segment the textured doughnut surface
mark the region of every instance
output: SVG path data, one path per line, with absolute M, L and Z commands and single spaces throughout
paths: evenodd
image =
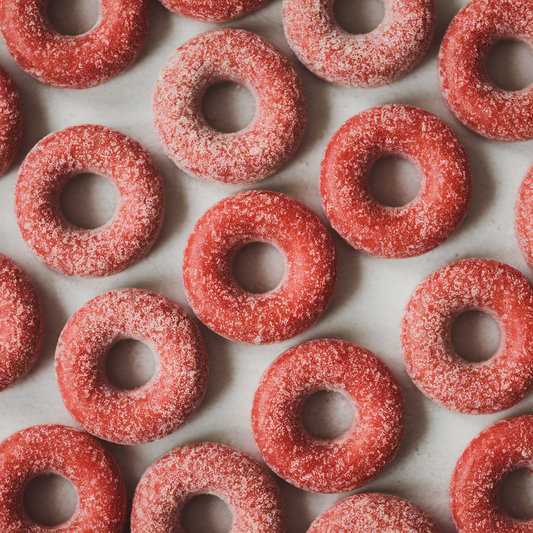
M 533 464 L 533 416 L 526 415 L 497 422 L 477 435 L 463 453 L 454 470 L 450 486 L 450 507 L 453 518 L 459 533 L 484 533 L 488 532 L 509 533 L 530 533 L 533 529 L 533 520 L 519 520 L 508 515 L 501 505 L 499 499 L 499 489 L 505 475 L 517 469 L 527 468 L 530 472 Z
M 401 325 L 401 339 L 404 363 L 409 374 L 418 388 L 428 397 L 450 410 L 471 414 L 493 413 L 509 408 L 517 403 L 530 391 L 533 384 L 533 294 L 529 282 L 521 273 L 507 265 L 489 259 L 466 259 L 443 267 L 422 281 L 411 297 L 404 313 Z M 480 310 L 492 316 L 499 326 L 500 340 L 498 349 L 489 360 L 481 362 L 470 362 L 455 354 L 451 341 L 451 327 L 456 318 L 462 313 L 471 310 Z
M 188 420 L 199 406 L 206 390 L 208 374 L 208 361 L 206 348 L 198 328 L 181 307 L 170 300 L 153 292 L 137 289 L 122 289 L 106 293 L 88 302 L 69 319 L 61 334 L 56 352 L 56 370 L 58 385 L 65 405 L 73 417 L 88 431 L 98 437 L 121 444 L 136 444 L 150 442 L 167 436 Z M 111 384 L 105 372 L 105 360 L 112 346 L 123 339 L 135 339 L 148 345 L 156 357 L 156 370 L 150 381 L 141 387 L 131 390 L 122 390 Z
M 252 412 L 252 429 L 256 444 L 267 465 L 283 479 L 303 490 L 326 493 L 351 491 L 365 484 L 383 471 L 397 453 L 404 431 L 405 409 L 400 386 L 386 365 L 371 352 L 353 344 L 338 340 L 327 339 L 307 342 L 290 349 L 279 356 L 263 375 L 254 397 Z M 309 397 L 322 389 L 342 393 L 351 401 L 355 415 L 351 427 L 338 437 L 328 440 L 315 438 L 306 431 L 301 420 L 302 408 Z
M 251 344 L 264 344 L 280 342 L 303 332 L 318 320 L 330 302 L 337 281 L 337 257 L 333 240 L 319 219 L 308 207 L 285 195 L 269 191 L 249 191 L 228 197 L 209 209 L 198 221 L 189 237 L 184 254 L 183 279 L 188 301 L 200 320 L 216 333 L 234 341 Z M 232 271 L 233 260 L 240 248 L 251 242 L 263 242 L 275 246 L 285 258 L 285 270 L 283 278 L 277 288 L 265 293 L 253 294 L 241 288 L 234 279 Z
M 15 193 L 15 211 L 22 236 L 35 255 L 49 267 L 70 276 L 99 277 L 115 274 L 131 266 L 146 254 L 158 236 L 163 220 L 165 200 L 162 178 L 158 169 L 150 155 L 140 144 L 122 133 L 96 124 L 73 127 L 48 135 L 31 150 L 21 167 Z M 93 173 L 108 177 L 117 188 L 119 197 L 118 206 L 112 219 L 101 227 L 90 230 L 76 227 L 66 219 L 61 210 L 60 199 L 63 188 L 70 179 L 81 173 Z
M 121 73 L 132 64 L 138 55 L 145 41 L 148 31 L 149 9 L 149 0 L 100 0 L 100 14 L 98 22 L 93 29 L 86 33 L 75 36 L 61 35 L 52 28 L 47 15 L 48 0 L 3 0 L 0 4 L 0 29 L 9 52 L 18 65 L 27 73 L 45 84 L 60 88 L 83 89 L 98 85 Z
M 515 233 L 519 246 L 524 257 L 529 266 L 533 267 L 533 167 L 530 167 L 519 188 L 515 206 Z
M 23 132 L 23 115 L 22 106 L 18 91 L 15 85 L 5 70 L 0 65 L 0 176 L 5 172 L 12 162 L 16 155 L 19 149 Z
M 533 48 L 533 5 L 530 0 L 472 0 L 457 14 L 448 28 L 442 43 L 439 55 L 439 79 L 441 91 L 445 101 L 452 112 L 464 125 L 481 135 L 494 140 L 512 142 L 533 139 L 533 84 L 520 91 L 505 91 L 495 86 L 489 78 L 485 65 L 489 51 L 499 41 L 505 39 L 517 39 Z
M 247 454 L 221 444 L 209 443 L 198 443 L 175 449 L 154 463 L 145 473 L 141 479 L 135 493 L 132 510 L 131 529 L 132 533 L 171 533 L 183 530 L 180 523 L 183 507 L 193 497 L 202 494 L 209 494 L 219 497 L 228 505 L 233 515 L 232 526 L 228 533 L 286 533 L 285 509 L 280 491 L 270 474 L 256 461 Z
M 221 22 L 231 20 L 245 15 L 261 7 L 267 0 L 160 0 L 165 7 L 178 15 L 206 22 Z
M 434 31 L 436 7 L 435 0 L 381 0 L 385 8 L 384 19 L 378 27 L 371 32 L 357 35 L 348 33 L 339 26 L 334 17 L 333 8 L 334 0 L 283 0 L 283 24 L 288 42 L 302 63 L 317 76 L 329 82 L 352 87 L 378 87 L 392 82 L 411 71 L 419 62 L 427 51 Z
M 353 247 L 373 256 L 387 258 L 411 257 L 426 253 L 444 242 L 459 226 L 466 214 L 471 199 L 472 183 L 470 165 L 465 150 L 448 126 L 439 118 L 421 109 L 403 105 L 386 105 L 372 108 L 353 117 L 343 124 L 328 143 L 321 165 L 320 190 L 323 207 L 333 228 Z M 387 156 L 399 156 L 413 163 L 421 175 L 422 183 L 417 197 L 403 207 L 387 207 L 377 202 L 370 192 L 368 181 L 371 168 L 378 159 Z
M 77 533 L 97 532 L 102 533 L 122 533 L 125 521 L 127 501 L 125 487 L 118 466 L 109 452 L 95 439 L 86 433 L 69 427 L 58 425 L 43 425 L 29 428 L 16 433 L 0 443 L 0 530 L 4 533 L 42 533 L 46 532 Z M 73 516 L 66 522 L 55 527 L 46 527 L 37 524 L 30 519 L 24 507 L 23 496 L 26 487 L 33 478 L 44 474 L 53 474 L 62 476 L 72 483 L 77 490 L 78 504 Z
M 165 152 L 176 165 L 191 175 L 202 180 L 229 183 L 246 183 L 263 179 L 274 173 L 290 159 L 301 141 L 307 121 L 307 104 L 303 85 L 287 57 L 270 43 L 255 34 L 240 30 L 225 29 L 207 32 L 192 39 L 176 50 L 162 68 L 153 93 L 153 107 L 154 123 Z M 256 114 L 251 124 L 242 130 L 232 133 L 225 133 L 215 130 L 207 124 L 201 110 L 203 97 L 209 86 L 222 81 L 230 81 L 244 86 L 254 95 L 256 102 Z

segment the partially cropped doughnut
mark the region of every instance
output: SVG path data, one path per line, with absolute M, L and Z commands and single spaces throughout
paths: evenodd
M 268 466 L 284 480 L 303 490 L 325 493 L 347 492 L 361 487 L 383 471 L 397 453 L 404 432 L 405 412 L 404 402 L 400 386 L 388 367 L 371 352 L 348 342 L 327 339 L 307 342 L 290 349 L 277 358 L 262 376 L 254 398 L 252 410 L 252 430 L 257 447 Z M 350 427 L 338 437 L 328 440 L 314 438 L 304 428 L 301 417 L 302 409 L 307 399 L 313 394 L 322 390 L 337 391 L 348 397 L 356 414 Z
M 411 297 L 403 316 L 401 326 L 401 338 L 404 364 L 415 385 L 428 397 L 450 410 L 471 414 L 495 413 L 509 408 L 523 399 L 533 386 L 533 293 L 528 280 L 519 272 L 506 264 L 486 259 L 467 259 L 445 266 L 423 280 Z M 462 313 L 471 310 L 479 310 L 489 314 L 499 326 L 500 342 L 496 352 L 489 360 L 478 363 L 470 362 L 456 355 L 451 342 L 451 329 L 454 321 Z
M 132 533 L 171 533 L 181 530 L 180 521 L 183 508 L 190 499 L 200 494 L 210 494 L 221 498 L 229 507 L 233 515 L 232 525 L 229 533 L 286 533 L 285 509 L 280 491 L 270 474 L 256 461 L 249 455 L 224 445 L 213 443 L 197 443 L 175 449 L 157 461 L 145 472 L 136 489 L 132 508 L 131 529 Z
M 195 37 L 176 50 L 162 68 L 153 93 L 153 107 L 154 123 L 164 150 L 170 159 L 185 172 L 199 179 L 227 183 L 247 183 L 264 179 L 278 170 L 292 157 L 302 138 L 307 120 L 307 106 L 305 92 L 299 77 L 286 56 L 269 42 L 255 34 L 241 30 L 226 29 L 210 31 Z M 242 130 L 232 133 L 225 133 L 215 130 L 207 124 L 201 110 L 204 94 L 211 85 L 230 80 L 251 90 L 256 100 L 256 113 L 252 123 Z
M 515 234 L 521 251 L 526 261 L 533 268 L 533 167 L 530 167 L 519 188 L 514 211 L 515 219 L 514 224 Z
M 466 152 L 450 128 L 439 118 L 421 109 L 404 105 L 385 105 L 366 110 L 345 122 L 328 143 L 321 166 L 320 181 L 320 194 L 325 212 L 333 228 L 353 247 L 373 256 L 387 258 L 411 257 L 426 253 L 444 242 L 459 226 L 466 214 L 471 199 L 472 183 L 470 165 Z M 385 156 L 400 156 L 413 163 L 421 175 L 422 183 L 418 195 L 403 207 L 387 207 L 376 201 L 370 192 L 368 181 L 371 168 L 378 159 Z
M 385 8 L 384 19 L 378 27 L 371 32 L 363 34 L 351 34 L 341 28 L 335 19 L 333 11 L 334 0 L 283 0 L 283 23 L 287 40 L 301 62 L 312 72 L 319 77 L 331 83 L 353 87 L 376 87 L 391 83 L 412 70 L 420 61 L 427 51 L 434 31 L 436 7 L 435 0 L 381 0 Z
M 8 533 L 40 533 L 44 532 L 79 533 L 91 532 L 106 533 L 122 533 L 125 524 L 127 501 L 125 486 L 117 464 L 111 454 L 95 439 L 86 433 L 69 427 L 58 425 L 44 425 L 33 427 L 17 432 L 0 443 L 0 531 Z M 78 505 L 72 517 L 66 522 L 55 527 L 46 527 L 38 524 L 30 519 L 24 507 L 23 498 L 24 491 L 32 479 L 38 475 L 54 474 L 64 477 L 73 484 L 77 491 Z
M 108 276 L 122 271 L 141 259 L 149 250 L 157 238 L 163 222 L 165 199 L 162 179 L 159 171 L 151 156 L 138 142 L 119 132 L 99 125 L 85 125 L 72 127 L 49 135 L 39 142 L 30 152 L 21 167 L 15 193 L 15 211 L 22 236 L 34 254 L 50 268 L 69 276 L 96 277 Z M 60 201 L 62 190 L 69 180 L 81 173 L 93 173 L 108 177 L 116 187 L 120 198 L 114 216 L 103 226 L 90 230 L 77 227 L 68 221 L 62 213 Z
M 165 297 L 152 292 L 138 289 L 122 289 L 106 293 L 88 302 L 71 317 L 63 329 L 57 346 L 55 362 L 58 386 L 64 403 L 74 419 L 93 435 L 112 442 L 123 444 L 136 444 L 150 442 L 167 436 L 187 421 L 197 409 L 205 393 L 208 375 L 208 358 L 204 341 L 196 325 L 181 307 Z M 134 339 L 146 343 L 152 350 L 156 359 L 156 370 L 153 376 L 144 386 L 131 390 L 121 390 L 110 382 L 105 371 L 105 361 L 112 346 L 123 339 Z
M 18 152 L 23 134 L 23 114 L 21 100 L 17 88 L 5 70 L 0 66 L 0 176 L 7 170 Z
M 216 333 L 234 341 L 251 344 L 267 344 L 286 340 L 304 331 L 317 321 L 328 306 L 335 288 L 337 277 L 337 257 L 333 240 L 317 216 L 305 205 L 285 195 L 269 191 L 249 191 L 228 197 L 209 209 L 197 222 L 187 241 L 183 264 L 183 280 L 188 301 L 200 320 Z M 241 248 L 250 242 L 263 242 L 275 246 L 285 258 L 285 273 L 278 287 L 266 293 L 253 294 L 240 287 L 235 280 L 232 271 L 233 258 Z
M 160 0 L 165 7 L 176 14 L 184 17 L 199 20 L 205 22 L 222 22 L 235 19 L 243 16 L 261 7 L 267 0 Z
M 47 12 L 48 0 L 3 0 L 0 4 L 0 29 L 9 52 L 21 69 L 43 83 L 59 88 L 84 89 L 98 85 L 121 73 L 130 66 L 137 57 L 147 37 L 149 16 L 149 0 L 100 0 L 100 15 L 96 26 L 88 32 L 75 36 L 62 35 L 55 31 L 49 22 Z

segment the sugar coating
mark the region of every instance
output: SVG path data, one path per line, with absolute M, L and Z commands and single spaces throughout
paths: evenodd
M 519 272 L 506 264 L 486 259 L 467 259 L 447 265 L 424 279 L 413 294 L 405 310 L 401 325 L 401 338 L 404 364 L 415 385 L 428 397 L 450 410 L 470 414 L 494 413 L 511 407 L 523 399 L 533 386 L 533 293 L 527 279 Z M 451 327 L 458 315 L 469 310 L 479 310 L 491 315 L 499 326 L 500 343 L 496 352 L 489 360 L 481 362 L 470 362 L 455 354 L 451 341 Z
M 12 162 L 19 150 L 23 132 L 23 116 L 22 105 L 18 91 L 15 85 L 5 70 L 0 65 L 0 176 L 5 172 Z
M 33 427 L 17 432 L 0 443 L 0 530 L 4 533 L 38 533 L 51 532 L 74 533 L 90 532 L 107 533 L 122 533 L 125 522 L 127 501 L 124 483 L 118 467 L 111 454 L 95 439 L 86 433 L 69 427 L 58 425 L 44 425 Z M 76 488 L 78 497 L 78 506 L 73 516 L 66 522 L 56 527 L 47 527 L 36 524 L 28 516 L 23 503 L 23 494 L 29 482 L 35 477 L 44 474 L 53 474 L 62 476 L 71 482 Z
M 162 68 L 154 88 L 152 104 L 154 123 L 164 150 L 176 165 L 191 175 L 202 180 L 229 183 L 246 183 L 261 180 L 274 173 L 292 157 L 302 138 L 307 120 L 307 106 L 304 88 L 298 75 L 285 55 L 270 43 L 255 34 L 241 30 L 224 29 L 207 32 L 192 39 L 176 50 Z M 201 112 L 202 99 L 209 86 L 221 81 L 232 81 L 249 89 L 256 99 L 256 114 L 251 124 L 244 129 L 233 133 L 224 133 L 210 128 Z
M 32 251 L 49 267 L 70 276 L 93 277 L 108 276 L 122 271 L 135 263 L 147 253 L 157 238 L 163 222 L 165 199 L 162 179 L 159 171 L 151 156 L 138 142 L 119 132 L 99 125 L 86 125 L 68 128 L 48 135 L 31 150 L 21 167 L 15 193 L 15 211 L 22 236 Z M 105 225 L 90 230 L 77 227 L 68 221 L 62 213 L 60 204 L 61 192 L 66 183 L 75 176 L 84 173 L 93 173 L 108 177 L 118 189 L 119 201 L 114 216 Z
M 353 247 L 370 255 L 385 258 L 400 258 L 421 255 L 440 245 L 456 230 L 466 215 L 472 192 L 472 181 L 469 160 L 463 147 L 449 127 L 439 118 L 421 109 L 404 105 L 384 105 L 367 110 L 346 121 L 328 143 L 321 165 L 320 180 L 320 193 L 325 213 L 334 229 Z M 378 159 L 386 156 L 399 156 L 411 161 L 417 168 L 422 179 L 420 190 L 415 199 L 401 207 L 387 207 L 377 202 L 370 192 L 368 181 L 371 168 Z
M 328 306 L 335 288 L 337 277 L 337 257 L 333 240 L 319 219 L 308 207 L 285 195 L 269 191 L 249 191 L 228 197 L 209 209 L 198 221 L 188 239 L 184 254 L 183 269 L 183 280 L 188 301 L 200 320 L 218 334 L 234 341 L 251 344 L 264 344 L 280 342 L 301 333 L 317 321 Z M 239 249 L 251 242 L 263 242 L 275 246 L 285 258 L 285 269 L 283 279 L 275 289 L 261 294 L 253 294 L 242 289 L 234 279 L 232 271 L 233 260 Z
M 369 351 L 345 341 L 326 339 L 307 342 L 290 349 L 277 358 L 262 376 L 254 398 L 252 410 L 252 430 L 257 447 L 268 466 L 283 479 L 301 489 L 323 493 L 333 493 L 351 491 L 365 484 L 382 472 L 396 454 L 403 436 L 405 419 L 405 406 L 400 386 L 388 367 Z M 306 431 L 301 420 L 302 407 L 311 395 L 322 390 L 336 391 L 348 397 L 356 414 L 350 428 L 338 437 L 328 440 L 315 438 Z
M 243 16 L 261 7 L 267 0 L 160 0 L 165 7 L 176 14 L 181 16 L 206 22 L 222 22 L 235 19 Z
M 209 494 L 219 497 L 229 506 L 233 516 L 232 525 L 229 533 L 286 533 L 285 509 L 280 490 L 268 472 L 260 464 L 247 454 L 226 446 L 214 443 L 197 443 L 175 449 L 157 461 L 145 472 L 138 485 L 134 497 L 131 522 L 131 533 L 168 533 L 183 531 L 180 520 L 184 505 L 192 498 L 201 494 Z
M 519 188 L 514 211 L 515 218 L 514 225 L 515 233 L 519 246 L 524 257 L 529 266 L 533 267 L 533 175 L 533 167 L 530 167 Z

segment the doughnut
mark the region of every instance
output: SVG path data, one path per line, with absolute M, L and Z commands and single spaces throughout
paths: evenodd
M 92 277 L 108 276 L 122 271 L 135 263 L 147 253 L 156 239 L 162 226 L 165 201 L 162 178 L 158 169 L 150 155 L 139 143 L 119 132 L 97 125 L 85 125 L 68 128 L 49 135 L 39 142 L 28 154 L 20 170 L 15 193 L 15 212 L 22 237 L 34 254 L 50 268 L 69 276 Z M 103 226 L 90 230 L 76 227 L 66 219 L 61 210 L 60 199 L 62 189 L 71 178 L 81 173 L 93 173 L 108 177 L 116 186 L 120 198 L 114 217 Z
M 526 468 L 530 471 L 533 464 L 533 415 L 524 415 L 518 417 L 502 420 L 492 425 L 476 436 L 468 446 L 458 461 L 452 476 L 450 487 L 450 507 L 453 518 L 459 533 L 484 533 L 488 532 L 509 533 L 526 533 L 533 530 L 533 520 L 520 520 L 508 515 L 499 502 L 499 488 L 505 475 L 517 469 Z
M 162 68 L 153 93 L 153 112 L 155 127 L 164 150 L 170 159 L 180 168 L 192 176 L 203 180 L 234 184 L 254 182 L 266 178 L 278 170 L 292 157 L 302 138 L 307 120 L 307 104 L 303 86 L 298 75 L 285 55 L 271 44 L 257 35 L 241 30 L 226 29 L 210 31 L 195 37 L 176 50 Z M 203 116 L 201 106 L 204 94 L 210 86 L 223 81 L 230 81 L 244 86 L 254 95 L 257 107 L 255 117 L 251 124 L 242 130 L 232 133 L 223 133 L 210 127 Z
M 320 180 L 320 193 L 325 213 L 334 229 L 353 247 L 373 256 L 387 258 L 413 257 L 430 251 L 445 241 L 459 226 L 466 214 L 471 199 L 472 181 L 469 160 L 463 147 L 448 126 L 439 118 L 421 109 L 403 105 L 385 105 L 366 110 L 345 122 L 328 143 L 321 165 Z M 400 156 L 413 163 L 423 178 L 418 196 L 403 207 L 387 207 L 376 201 L 369 190 L 368 179 L 371 168 L 378 159 L 385 156 Z
M 529 170 L 522 182 L 519 188 L 515 206 L 515 218 L 514 225 L 515 233 L 519 247 L 526 261 L 533 268 L 533 174 L 533 165 Z
M 185 423 L 198 408 L 206 390 L 208 373 L 208 359 L 205 344 L 197 327 L 181 307 L 163 296 L 149 291 L 137 289 L 120 289 L 103 294 L 88 302 L 69 319 L 62 332 L 57 346 L 55 363 L 58 386 L 65 405 L 74 419 L 85 429 L 97 437 L 120 444 L 140 444 L 163 438 Z M 105 360 L 112 346 L 123 339 L 134 339 L 149 345 L 156 358 L 156 372 L 148 383 L 133 390 L 122 390 L 111 384 L 105 372 Z
M 435 0 L 381 0 L 385 8 L 385 14 L 382 23 L 372 32 L 355 35 L 347 32 L 339 26 L 334 16 L 333 9 L 334 0 L 283 0 L 283 24 L 287 40 L 301 62 L 318 77 L 332 83 L 357 88 L 361 87 L 368 88 L 382 86 L 393 82 L 411 71 L 420 61 L 427 51 L 434 32 L 436 8 Z
M 400 386 L 386 365 L 368 350 L 344 341 L 326 339 L 306 342 L 290 349 L 277 358 L 262 376 L 254 397 L 252 411 L 252 431 L 258 450 L 269 467 L 287 482 L 303 490 L 324 493 L 334 493 L 350 491 L 362 486 L 382 472 L 396 454 L 404 432 L 405 412 L 404 402 Z M 308 397 L 321 390 L 335 391 L 344 395 L 351 401 L 355 416 L 350 428 L 336 438 L 327 440 L 313 437 L 305 430 L 301 418 L 302 409 Z
M 445 266 L 424 279 L 412 295 L 404 313 L 401 324 L 401 340 L 404 364 L 415 385 L 429 398 L 450 410 L 470 414 L 495 413 L 509 408 L 523 399 L 533 386 L 533 293 L 527 279 L 518 271 L 505 264 L 487 259 L 466 259 Z M 453 322 L 462 312 L 477 310 L 490 314 L 499 326 L 500 342 L 496 353 L 488 360 L 480 363 L 467 361 L 456 354 L 451 343 L 451 330 Z
M 249 455 L 224 445 L 213 443 L 198 443 L 188 445 L 175 449 L 154 463 L 143 475 L 136 489 L 133 502 L 131 524 L 131 533 L 170 533 L 183 530 L 179 525 L 183 508 L 190 499 L 200 494 L 209 494 L 219 497 L 230 507 L 233 517 L 230 533 L 246 532 L 261 533 L 285 533 L 286 529 L 285 509 L 279 488 L 268 472 Z
M 22 430 L 12 435 L 0 443 L 0 530 L 7 533 L 40 533 L 44 532 L 79 533 L 91 531 L 101 533 L 122 533 L 125 522 L 127 501 L 124 483 L 118 467 L 112 455 L 95 439 L 86 433 L 72 428 L 60 425 L 41 425 Z M 68 521 L 56 527 L 46 527 L 35 523 L 29 517 L 23 504 L 23 494 L 30 481 L 38 475 L 54 474 L 64 477 L 73 484 L 77 491 L 78 503 L 75 513 Z
M 1 0 L 0 5 L 0 29 L 9 53 L 22 70 L 41 82 L 58 88 L 81 89 L 89 88 L 105 82 L 127 69 L 137 57 L 147 37 L 149 16 L 149 0 L 100 0 L 100 15 L 96 26 L 88 32 L 75 36 L 61 35 L 53 29 L 48 19 L 47 10 L 48 0 Z
M 444 100 L 456 118 L 466 126 L 483 137 L 499 141 L 513 142 L 533 139 L 533 84 L 520 91 L 505 91 L 495 86 L 489 78 L 485 65 L 490 49 L 499 41 L 509 38 L 522 41 L 533 48 L 533 7 L 530 0 L 471 0 L 453 19 L 444 37 L 439 54 L 439 83 Z
M 308 207 L 285 195 L 269 191 L 248 191 L 230 196 L 209 209 L 197 222 L 186 244 L 183 263 L 183 282 L 189 303 L 200 320 L 208 327 L 220 335 L 236 342 L 251 344 L 269 344 L 289 339 L 309 328 L 318 320 L 329 304 L 335 288 L 337 277 L 337 257 L 333 240 L 319 219 Z M 241 288 L 234 279 L 232 272 L 233 259 L 241 247 L 252 242 L 263 242 L 275 246 L 285 258 L 285 272 L 282 280 L 276 288 L 266 293 L 253 294 Z
M 174 13 L 181 16 L 198 20 L 205 22 L 222 22 L 232 20 L 243 16 L 261 7 L 267 0 L 160 0 L 165 7 Z
M 35 362 L 42 348 L 44 337 L 44 321 L 43 312 L 39 296 L 32 282 L 25 272 L 10 259 L 0 253 L 0 392 L 18 381 L 28 372 Z
M 389 533 L 441 533 L 440 529 L 431 517 L 407 501 L 390 495 L 375 493 L 354 495 L 339 502 L 323 513 L 314 521 L 307 533 L 330 533 L 334 531 L 338 533 L 365 533 L 383 531 Z
M 5 173 L 18 152 L 21 142 L 23 131 L 23 114 L 21 100 L 17 88 L 5 70 L 0 65 L 0 176 Z

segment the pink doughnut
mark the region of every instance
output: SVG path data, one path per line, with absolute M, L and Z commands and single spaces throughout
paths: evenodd
M 470 166 L 465 150 L 448 126 L 439 118 L 418 108 L 402 105 L 386 105 L 372 108 L 349 119 L 334 135 L 328 144 L 322 161 L 320 179 L 320 192 L 325 212 L 333 228 L 353 247 L 373 256 L 388 258 L 412 257 L 426 253 L 444 242 L 458 227 L 466 214 L 470 202 L 472 186 Z M 416 198 L 404 206 L 395 208 L 383 206 L 372 197 L 367 183 L 371 167 L 382 156 L 400 156 L 412 162 L 417 168 L 422 178 L 422 185 Z
M 293 337 L 313 325 L 327 308 L 335 288 L 337 276 L 337 258 L 333 240 L 319 219 L 308 207 L 285 195 L 269 191 L 250 191 L 237 194 L 223 200 L 207 211 L 198 221 L 189 237 L 184 254 L 183 269 L 183 280 L 188 301 L 200 320 L 216 333 L 236 342 L 252 344 L 265 344 L 279 342 Z M 239 249 L 250 242 L 264 242 L 275 246 L 285 258 L 285 271 L 283 279 L 276 288 L 263 294 L 251 294 L 237 284 L 232 273 L 232 262 Z
M 208 362 L 206 347 L 198 328 L 181 307 L 170 300 L 153 292 L 137 289 L 122 289 L 106 293 L 88 302 L 69 319 L 60 336 L 56 352 L 56 372 L 59 389 L 65 405 L 74 419 L 93 435 L 112 442 L 123 444 L 136 444 L 154 441 L 169 435 L 189 419 L 201 403 L 207 386 Z M 122 339 L 135 339 L 146 343 L 152 350 L 156 358 L 156 372 L 150 381 L 139 388 L 129 391 L 119 389 L 110 383 L 105 372 L 105 360 L 111 347 Z
M 471 414 L 494 413 L 511 407 L 523 399 L 533 386 L 533 293 L 527 279 L 518 271 L 505 264 L 486 259 L 466 259 L 443 267 L 422 281 L 411 297 L 404 314 L 401 325 L 401 339 L 404 363 L 409 374 L 417 387 L 428 397 L 450 410 Z M 496 352 L 489 360 L 479 363 L 470 362 L 458 356 L 453 349 L 450 338 L 452 324 L 460 313 L 475 309 L 490 314 L 497 322 L 500 332 L 500 343 Z
M 122 271 L 136 262 L 147 253 L 155 241 L 162 226 L 165 202 L 162 178 L 158 169 L 150 155 L 139 143 L 119 132 L 97 125 L 83 125 L 69 128 L 49 135 L 42 140 L 31 150 L 21 167 L 15 193 L 15 211 L 22 236 L 35 255 L 50 268 L 70 276 L 99 277 L 111 275 Z M 111 179 L 117 188 L 120 198 L 114 217 L 106 224 L 93 230 L 79 228 L 68 222 L 61 211 L 60 200 L 61 191 L 68 181 L 76 175 L 87 172 L 103 175 Z
M 18 152 L 23 134 L 23 115 L 22 106 L 18 91 L 15 85 L 5 70 L 0 66 L 0 176 L 4 173 L 10 165 Z
M 494 140 L 512 142 L 533 139 L 533 84 L 521 91 L 505 91 L 495 86 L 489 78 L 485 65 L 489 51 L 498 41 L 508 38 L 518 39 L 533 48 L 533 6 L 530 0 L 472 0 L 453 19 L 444 37 L 439 54 L 439 78 L 441 91 L 446 103 L 454 115 L 466 126 L 480 135 Z
M 435 0 L 381 0 L 385 7 L 385 15 L 381 24 L 373 32 L 357 35 L 351 34 L 342 29 L 334 18 L 333 9 L 334 0 L 283 0 L 283 23 L 287 40 L 301 62 L 312 72 L 319 77 L 331 83 L 353 87 L 378 87 L 392 82 L 411 71 L 419 62 L 427 51 L 434 31 L 436 7 Z
M 41 350 L 44 338 L 44 321 L 43 312 L 39 296 L 32 282 L 22 269 L 5 256 L 0 253 L 0 391 L 5 389 L 21 379 L 28 372 L 35 362 Z
M 261 7 L 267 0 L 160 0 L 165 7 L 176 14 L 185 17 L 207 22 L 222 22 L 241 17 Z
M 0 443 L 0 531 L 7 533 L 41 533 L 45 532 L 78 533 L 94 532 L 103 533 L 122 533 L 125 521 L 127 501 L 124 483 L 117 465 L 111 454 L 95 439 L 84 432 L 69 427 L 58 425 L 44 425 L 33 427 L 17 432 Z M 74 515 L 66 522 L 56 527 L 45 527 L 37 524 L 29 518 L 23 503 L 23 494 L 29 482 L 35 477 L 44 474 L 55 474 L 64 477 L 75 486 L 78 496 L 78 504 Z
M 233 515 L 232 525 L 229 533 L 286 533 L 285 509 L 279 488 L 266 470 L 249 455 L 224 445 L 212 443 L 197 443 L 175 449 L 157 461 L 145 472 L 136 489 L 132 508 L 131 529 L 132 533 L 171 533 L 178 530 L 183 507 L 193 497 L 202 494 L 212 494 L 222 499 L 229 507 Z
M 519 246 L 524 257 L 529 266 L 533 268 L 533 165 L 528 172 L 520 185 L 515 206 L 515 233 Z
M 508 533 L 528 533 L 533 531 L 533 520 L 519 520 L 508 515 L 499 502 L 499 487 L 505 475 L 520 468 L 531 470 L 533 463 L 533 416 L 527 415 L 499 421 L 483 431 L 473 439 L 460 458 L 453 473 L 450 486 L 450 507 L 453 518 L 459 533 L 485 533 L 489 532 Z
M 226 29 L 210 31 L 193 38 L 177 50 L 164 65 L 157 80 L 153 95 L 153 112 L 155 126 L 164 149 L 170 159 L 185 172 L 199 179 L 227 183 L 248 183 L 266 178 L 281 168 L 294 154 L 303 136 L 307 119 L 306 97 L 300 78 L 285 55 L 271 44 L 257 35 L 241 30 Z M 202 99 L 208 87 L 221 81 L 231 81 L 247 87 L 255 97 L 257 108 L 254 120 L 245 129 L 232 133 L 217 132 L 206 123 L 201 111 Z
M 57 33 L 50 24 L 47 14 L 48 0 L 1 0 L 0 5 L 0 29 L 9 52 L 21 69 L 43 83 L 59 88 L 84 89 L 98 85 L 121 73 L 130 66 L 139 54 L 147 35 L 149 15 L 149 0 L 100 0 L 100 17 L 95 27 L 87 33 L 75 36 L 68 36 Z
M 263 375 L 255 394 L 252 410 L 252 430 L 257 447 L 268 466 L 279 476 L 300 489 L 323 493 L 332 493 L 350 491 L 362 486 L 381 473 L 395 456 L 403 436 L 405 416 L 404 402 L 400 386 L 386 365 L 371 352 L 353 344 L 337 340 L 315 340 L 293 347 L 278 357 Z M 301 418 L 302 409 L 308 397 L 321 390 L 335 391 L 346 395 L 352 403 L 355 415 L 351 427 L 338 437 L 330 440 L 313 438 L 304 428 Z

